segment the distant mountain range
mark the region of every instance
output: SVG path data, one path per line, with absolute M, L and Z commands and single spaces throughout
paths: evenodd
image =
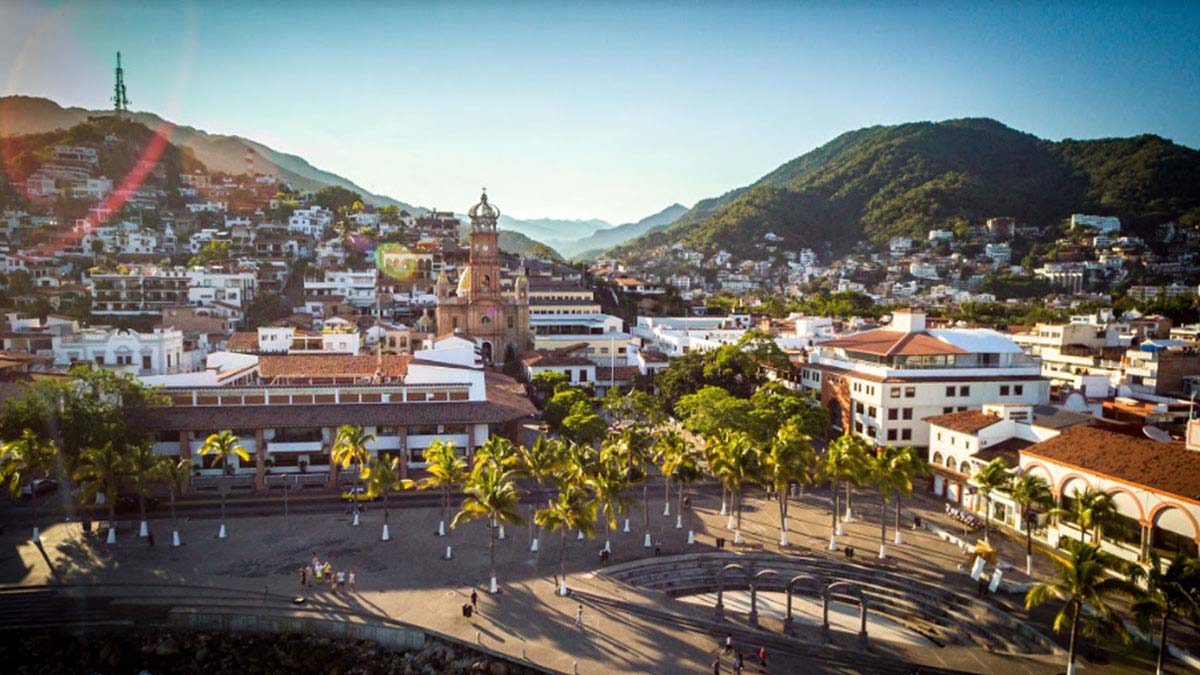
M 843 252 L 862 239 L 881 243 L 898 234 L 924 238 L 932 228 L 961 228 L 997 216 L 1013 216 L 1031 225 L 1057 225 L 1075 211 L 1119 216 L 1129 232 L 1146 234 L 1156 225 L 1172 220 L 1200 226 L 1200 152 L 1152 135 L 1113 139 L 1048 141 L 1014 130 L 992 119 L 959 119 L 865 128 L 842 134 L 827 144 L 786 163 L 751 184 L 702 201 L 668 227 L 657 229 L 607 252 L 618 255 L 634 255 L 660 245 L 682 242 L 705 251 L 723 248 L 741 256 L 762 255 L 754 250 L 768 232 L 783 238 L 782 250 L 810 247 L 824 253 Z
M 588 258 L 604 249 L 618 245 L 652 230 L 674 222 L 689 210 L 677 203 L 636 222 L 614 225 L 601 219 L 581 220 L 567 220 L 545 219 L 521 220 L 502 215 L 498 223 L 499 227 L 519 233 L 552 247 L 565 256 L 573 258 Z
M 254 172 L 280 177 L 297 188 L 315 190 L 334 184 L 362 194 L 365 201 L 375 205 L 393 205 L 412 211 L 422 210 L 388 196 L 372 193 L 342 176 L 316 168 L 303 158 L 275 150 L 261 143 L 240 136 L 211 134 L 194 128 L 168 122 L 156 114 L 144 112 L 130 112 L 129 118 L 154 129 L 166 124 L 173 126 L 168 140 L 174 144 L 191 149 L 195 157 L 210 170 L 232 174 L 243 174 L 246 169 L 246 149 L 251 149 Z M 0 135 L 8 136 L 51 131 L 68 128 L 86 121 L 91 116 L 112 114 L 112 110 L 89 110 L 77 107 L 64 108 L 54 101 L 44 98 L 24 96 L 0 96 Z

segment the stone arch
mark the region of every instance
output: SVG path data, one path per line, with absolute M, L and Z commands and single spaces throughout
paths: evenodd
M 1195 555 L 1200 545 L 1200 524 L 1192 514 L 1182 505 L 1170 502 L 1164 502 L 1157 505 L 1149 515 L 1148 521 L 1150 528 L 1150 541 L 1152 548 L 1160 549 L 1160 532 L 1167 532 L 1172 538 L 1185 540 L 1182 546 L 1190 555 Z M 1159 526 L 1160 522 L 1164 515 L 1176 513 L 1181 515 L 1173 518 L 1177 524 L 1190 524 L 1192 538 L 1188 541 L 1185 533 Z
M 480 354 L 483 361 L 484 365 L 489 365 L 493 362 L 494 352 L 493 346 L 491 342 L 486 340 L 481 342 L 480 347 Z
M 1137 515 L 1136 519 L 1140 522 L 1145 522 L 1145 512 L 1142 504 L 1142 500 L 1138 498 L 1136 494 L 1126 488 L 1118 486 L 1113 486 L 1106 490 L 1106 493 L 1111 496 L 1119 493 L 1128 496 L 1137 507 Z M 1119 509 L 1120 504 L 1123 500 L 1114 500 Z M 1132 518 L 1132 514 L 1125 514 Z
M 945 467 L 950 469 L 955 470 L 958 464 L 956 458 L 952 455 L 948 455 L 945 460 Z
M 959 472 L 965 475 L 970 475 L 970 468 L 969 463 L 964 459 L 959 465 Z
M 1023 476 L 1028 475 L 1032 475 L 1035 469 L 1040 470 L 1041 477 L 1045 480 L 1051 491 L 1057 494 L 1057 485 L 1054 483 L 1052 474 L 1046 466 L 1040 463 L 1034 462 L 1026 465 L 1020 473 Z
M 1072 481 L 1077 479 L 1082 482 L 1085 487 L 1084 489 L 1093 487 L 1086 477 L 1081 474 L 1075 473 L 1071 473 L 1058 482 L 1058 493 L 1061 495 L 1071 496 L 1066 493 L 1066 486 Z M 1083 492 L 1077 488 L 1076 491 Z
M 935 451 L 931 460 L 931 463 L 935 465 L 941 465 L 943 461 L 943 457 L 941 451 Z

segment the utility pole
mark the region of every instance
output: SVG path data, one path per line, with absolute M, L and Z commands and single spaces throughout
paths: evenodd
M 124 81 L 124 71 L 121 62 L 121 54 L 117 51 L 116 58 L 114 93 L 112 99 L 114 106 L 114 111 L 120 116 L 127 112 L 129 103 L 126 94 L 126 89 Z

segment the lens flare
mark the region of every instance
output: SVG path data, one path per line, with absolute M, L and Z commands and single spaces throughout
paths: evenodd
M 375 250 L 375 265 L 381 273 L 393 279 L 400 281 L 411 281 L 417 278 L 420 268 L 421 254 L 415 253 L 405 246 L 398 243 L 387 242 L 379 244 Z

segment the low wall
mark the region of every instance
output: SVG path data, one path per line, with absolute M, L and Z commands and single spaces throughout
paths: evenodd
M 190 609 L 174 609 L 169 614 L 168 623 L 171 627 L 196 631 L 219 632 L 239 632 L 264 634 L 279 633 L 294 633 L 317 634 L 333 638 L 372 641 L 384 646 L 398 650 L 418 650 L 424 646 L 427 634 L 421 629 L 404 626 L 390 626 L 305 616 L 231 613 L 220 613 Z

